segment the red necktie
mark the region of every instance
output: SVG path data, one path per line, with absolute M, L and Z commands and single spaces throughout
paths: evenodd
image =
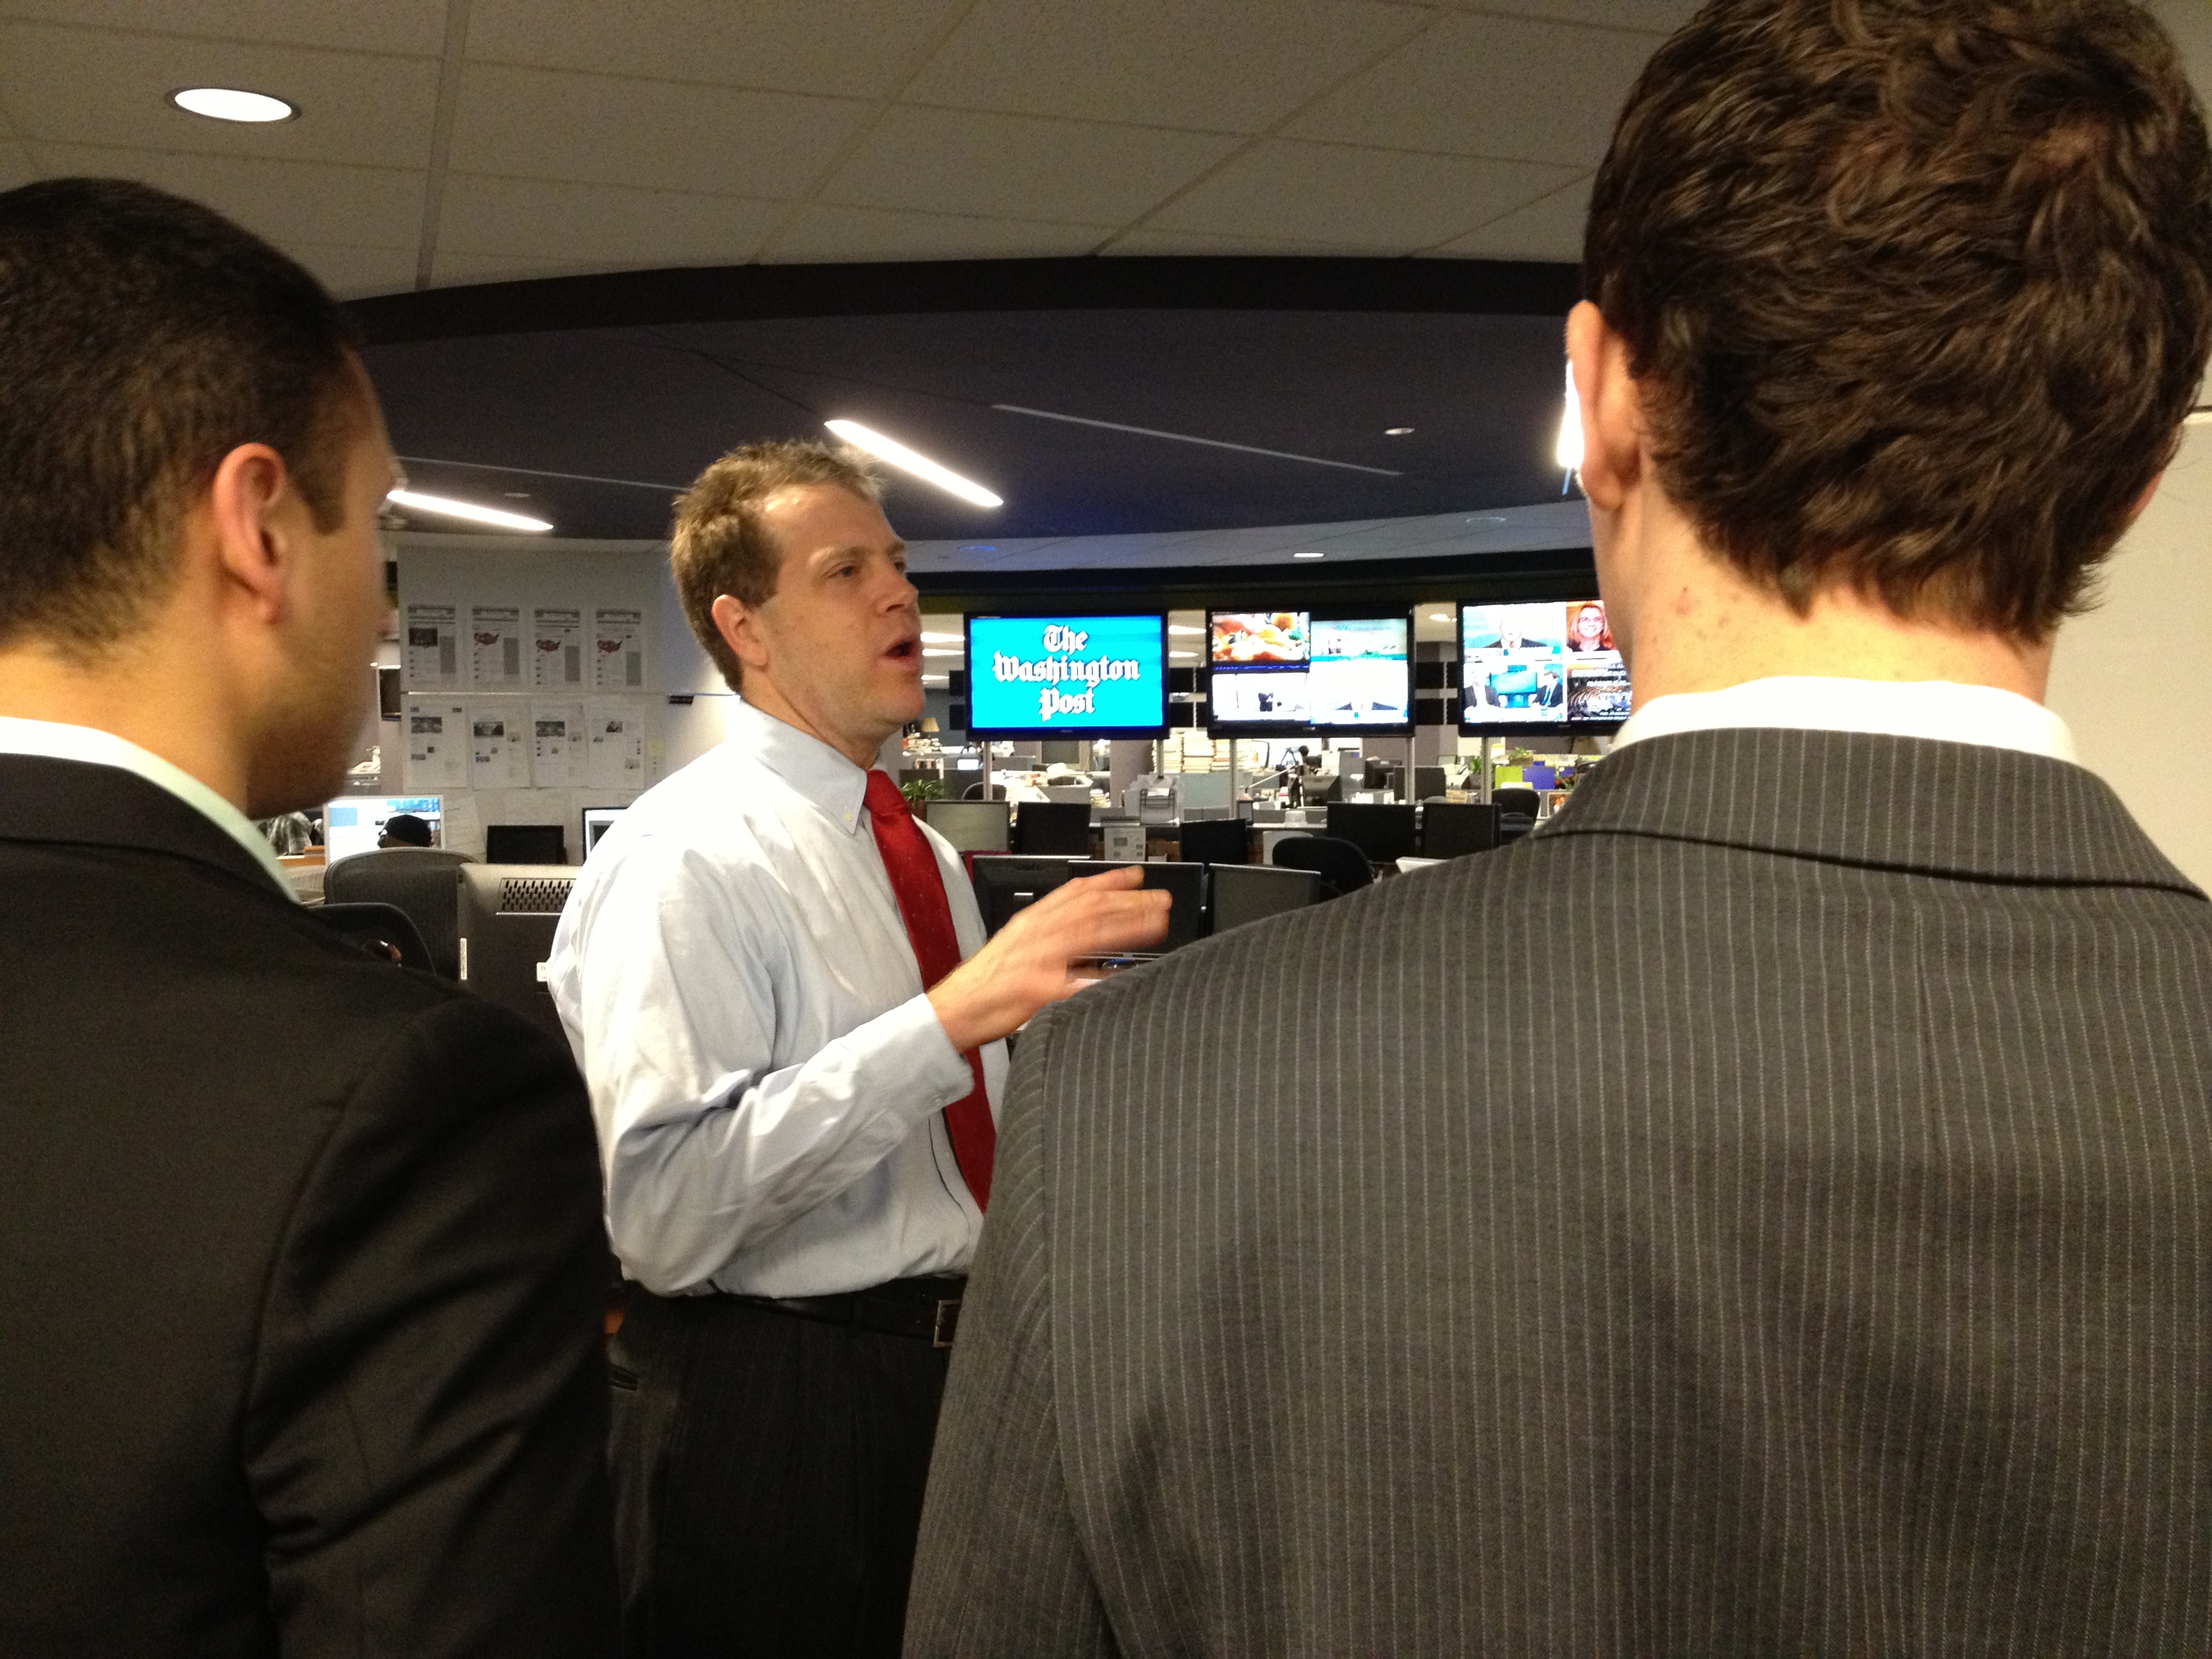
M 866 800 L 874 834 L 927 991 L 959 966 L 961 955 L 939 864 L 899 789 L 882 769 L 868 771 Z M 975 1085 L 968 1095 L 945 1109 L 948 1131 L 957 1164 L 980 1210 L 988 1208 L 996 1136 L 978 1053 L 967 1054 Z

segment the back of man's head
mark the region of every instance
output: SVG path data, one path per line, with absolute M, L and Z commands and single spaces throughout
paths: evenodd
M 1825 589 L 1854 587 L 1903 617 L 2040 641 L 2082 600 L 2088 577 L 2171 454 L 2212 346 L 2212 164 L 2202 113 L 2162 31 L 2128 0 L 1712 0 L 1652 58 L 1628 101 L 1594 191 L 1584 258 L 1585 292 L 1626 343 L 1644 398 L 1662 483 L 1713 552 L 1802 611 Z
M 279 452 L 321 532 L 343 521 L 346 454 L 367 410 L 351 352 L 357 337 L 349 321 L 312 276 L 277 251 L 210 210 L 143 185 L 113 179 L 47 180 L 0 195 L 0 644 L 1 648 L 35 639 L 72 658 L 98 658 L 143 623 L 173 581 L 178 527 L 225 454 L 244 443 L 264 442 Z

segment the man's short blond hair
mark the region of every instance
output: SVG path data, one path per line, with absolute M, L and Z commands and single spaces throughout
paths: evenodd
M 776 591 L 783 554 L 761 520 L 760 507 L 766 499 L 783 489 L 810 485 L 837 486 L 874 505 L 881 501 L 881 481 L 859 451 L 812 441 L 781 440 L 741 445 L 710 465 L 678 501 L 672 548 L 672 572 L 686 617 L 699 640 L 732 690 L 742 690 L 742 665 L 714 624 L 714 600 L 726 593 L 751 609 L 763 605 Z

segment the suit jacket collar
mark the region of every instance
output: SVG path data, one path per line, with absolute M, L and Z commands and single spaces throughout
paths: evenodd
M 1740 728 L 1670 734 L 1641 742 L 1603 761 L 1542 835 L 1627 834 L 1699 842 L 1873 867 L 2027 883 L 2152 886 L 2204 896 L 2152 844 L 2103 780 L 2070 763 L 1985 745 L 1850 732 Z
M 116 767 L 40 757 L 0 754 L 0 840 L 99 846 L 170 855 L 216 867 L 246 881 L 258 891 L 288 900 L 248 851 L 198 811 L 154 784 Z

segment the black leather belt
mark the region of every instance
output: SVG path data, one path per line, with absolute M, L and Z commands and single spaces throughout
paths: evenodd
M 739 1296 L 732 1300 L 809 1321 L 928 1341 L 933 1348 L 948 1349 L 952 1346 L 966 1281 L 964 1277 L 950 1275 L 900 1279 L 855 1292 L 817 1297 L 778 1298 Z

